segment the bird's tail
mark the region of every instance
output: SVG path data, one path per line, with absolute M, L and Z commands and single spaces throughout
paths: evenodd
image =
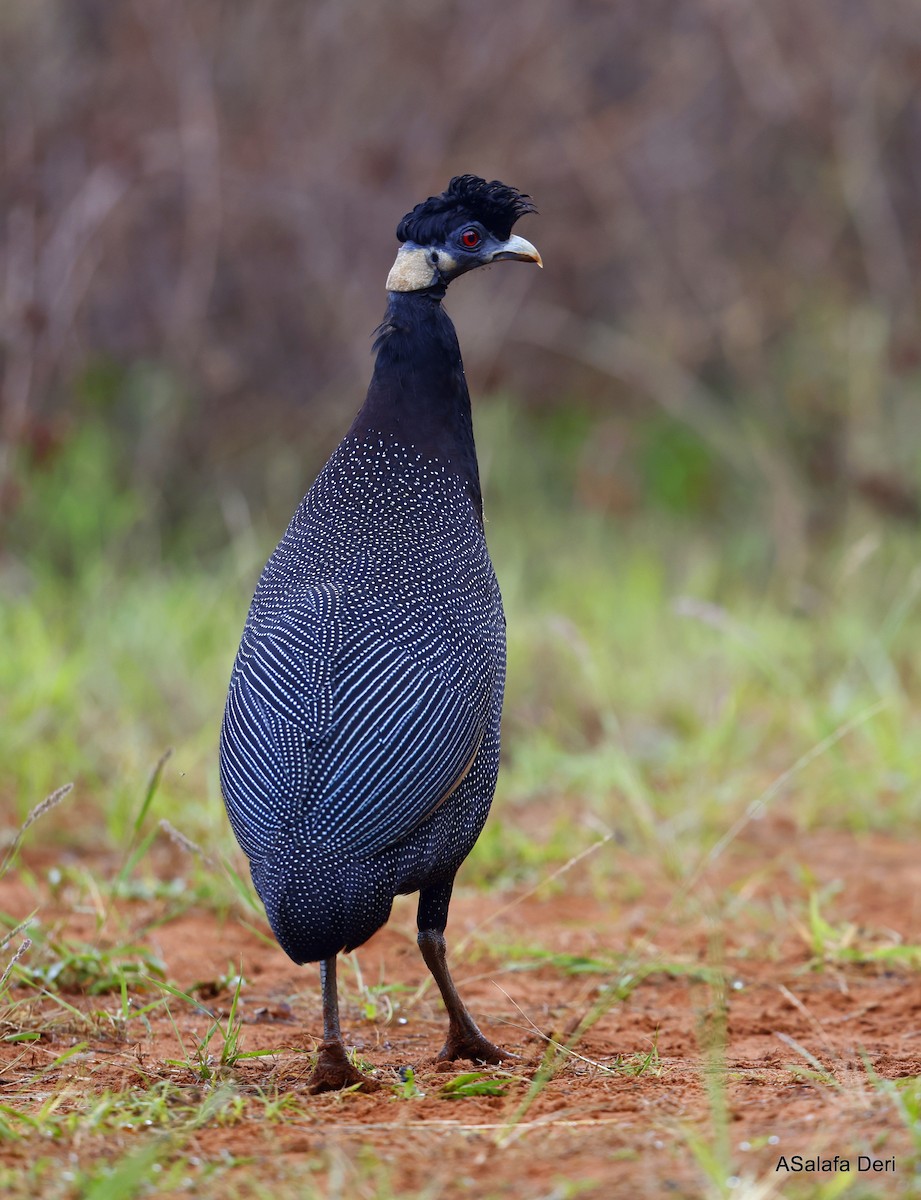
M 389 918 L 394 891 L 384 873 L 373 861 L 365 862 L 345 853 L 308 840 L 294 839 L 289 831 L 265 857 L 251 864 L 253 882 L 264 904 L 270 925 L 282 949 L 298 964 L 326 959 L 343 950 L 349 951 L 367 941 Z

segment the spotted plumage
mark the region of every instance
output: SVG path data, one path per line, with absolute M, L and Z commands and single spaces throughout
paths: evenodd
M 504 626 L 499 592 L 476 514 L 458 476 L 393 439 L 374 433 L 346 437 L 306 497 L 263 574 L 255 596 L 232 678 L 224 729 L 223 785 L 231 820 L 282 946 L 297 962 L 314 961 L 362 943 L 387 918 L 393 894 L 412 891 L 459 865 L 474 843 L 488 811 L 498 764 L 498 728 L 504 678 Z M 362 904 L 347 904 L 336 871 L 312 866 L 330 852 L 361 862 Z M 474 765 L 424 838 L 407 840 L 475 757 Z M 292 864 L 298 887 L 272 887 L 295 845 L 306 871 Z
M 319 1088 L 353 1081 L 344 1064 L 335 1005 L 335 955 L 362 944 L 387 920 L 395 894 L 420 891 L 420 947 L 441 988 L 451 1021 L 445 1057 L 479 1056 L 493 1062 L 503 1053 L 483 1038 L 456 996 L 444 959 L 443 933 L 454 875 L 476 840 L 488 813 L 496 781 L 505 661 L 505 628 L 499 590 L 487 550 L 469 400 L 456 334 L 440 303 L 451 277 L 502 257 L 540 262 L 531 244 L 510 235 L 514 219 L 533 208 L 528 198 L 504 185 L 464 176 L 402 220 L 399 235 L 417 257 L 410 272 L 391 278 L 387 313 L 377 335 L 375 368 L 364 407 L 297 510 L 262 575 L 251 606 L 231 679 L 221 739 L 221 783 L 229 816 L 279 944 L 297 962 L 323 962 L 325 1040 L 314 1084 Z

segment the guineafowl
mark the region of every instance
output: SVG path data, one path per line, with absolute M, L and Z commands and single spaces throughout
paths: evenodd
M 496 784 L 505 669 L 505 623 L 499 590 L 487 550 L 469 395 L 455 329 L 441 304 L 450 281 L 475 268 L 507 259 L 542 264 L 536 248 L 511 230 L 518 218 L 535 211 L 531 198 L 507 185 L 464 174 L 407 214 L 396 229 L 400 247 L 387 281 L 388 305 L 374 344 L 376 360 L 365 404 L 299 507 L 261 575 L 234 664 L 221 735 L 221 785 L 234 834 L 250 861 L 252 878 L 280 947 L 297 963 L 320 962 L 325 1031 L 310 1086 L 314 1092 L 370 1083 L 348 1062 L 337 1015 L 336 955 L 364 944 L 388 919 L 395 895 L 418 892 L 418 944 L 448 1009 L 449 1030 L 439 1059 L 497 1063 L 510 1055 L 484 1037 L 460 999 L 447 966 L 444 933 L 455 874 L 472 848 L 486 820 Z

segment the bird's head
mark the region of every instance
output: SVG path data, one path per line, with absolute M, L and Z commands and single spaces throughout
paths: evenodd
M 475 268 L 499 261 L 512 260 L 542 264 L 540 255 L 532 244 L 510 231 L 520 216 L 537 211 L 530 197 L 498 181 L 488 182 L 474 175 L 455 176 L 444 192 L 417 205 L 399 224 L 396 235 L 402 244 L 387 280 L 387 291 L 412 292 L 444 287 L 455 278 Z

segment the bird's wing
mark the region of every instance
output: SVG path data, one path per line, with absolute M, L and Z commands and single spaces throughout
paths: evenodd
M 275 616 L 247 623 L 232 673 L 221 734 L 220 759 L 221 784 L 229 816 L 240 845 L 251 859 L 260 858 L 276 838 L 280 825 L 290 820 L 292 802 L 305 792 L 313 770 L 314 751 L 328 729 L 332 714 L 332 668 L 342 640 L 335 589 L 318 587 L 301 595 L 298 602 Z
M 401 840 L 444 800 L 466 770 L 482 738 L 486 716 L 486 696 L 477 704 L 470 696 L 451 687 L 378 632 L 368 629 L 340 662 L 335 681 L 335 704 L 332 733 L 323 765 L 325 784 L 321 808 L 313 815 L 318 831 L 343 843 L 354 853 L 367 856 Z
M 344 616 L 333 589 L 318 589 L 276 618 L 247 629 L 234 670 L 222 735 L 222 782 L 230 815 L 245 851 L 257 859 L 274 840 L 281 824 L 304 821 L 318 840 L 362 857 L 373 854 L 402 839 L 443 801 L 467 770 L 485 729 L 488 693 L 473 698 L 421 665 L 374 624 L 354 621 L 354 610 Z

